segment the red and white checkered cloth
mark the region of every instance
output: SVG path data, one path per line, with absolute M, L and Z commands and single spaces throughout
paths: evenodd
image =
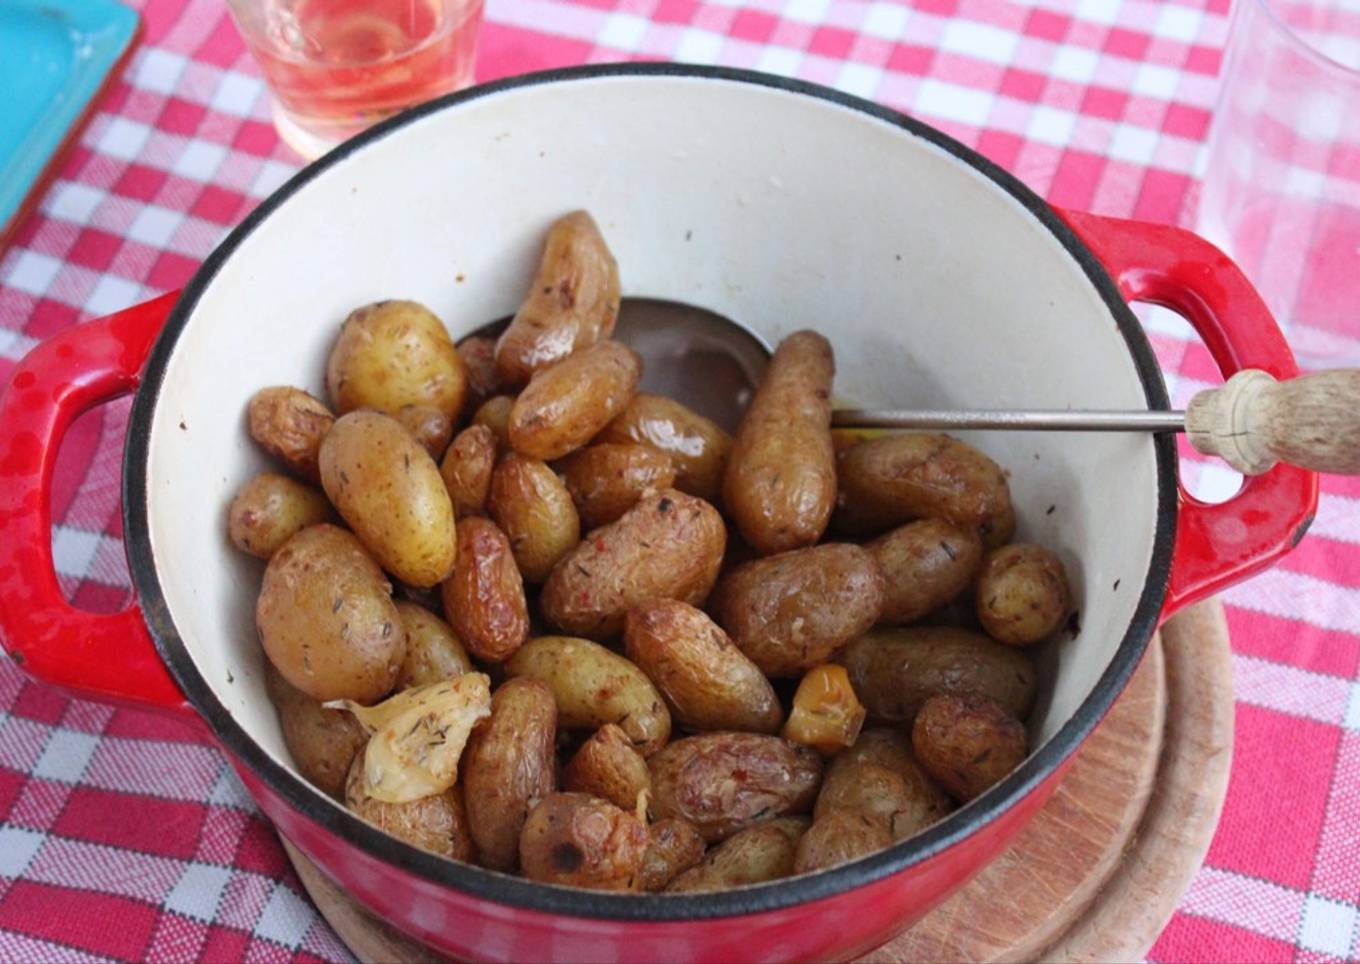
M 983 151 L 1055 203 L 1110 214 L 1176 223 L 1191 199 L 1195 165 L 1213 105 L 1229 0 L 1043 0 L 1033 5 L 997 0 L 755 0 L 489 0 L 481 42 L 480 79 L 583 62 L 668 59 L 751 67 L 829 84 L 913 113 Z M 160 717 L 69 700 L 0 660 L 0 959 L 345 960 L 347 952 L 312 908 L 275 840 L 217 751 Z M 1360 483 L 1331 478 L 1310 536 L 1281 566 L 1227 595 L 1238 703 L 1236 750 L 1229 799 L 1208 859 L 1150 957 L 1154 960 L 1336 960 L 1360 954 Z M 183 283 L 226 231 L 300 163 L 276 138 L 260 78 L 219 0 L 145 0 L 143 41 L 13 247 L 0 258 L 0 378 L 37 341 L 83 318 L 102 315 Z M 56 563 L 66 589 L 81 606 L 109 610 L 124 602 L 128 585 L 117 502 L 127 401 L 84 415 L 66 441 L 54 502 Z M 1152 312 L 1146 320 L 1178 404 L 1216 379 L 1207 354 L 1175 316 Z M 1191 460 L 1185 470 L 1202 492 L 1230 493 L 1236 483 L 1225 469 Z

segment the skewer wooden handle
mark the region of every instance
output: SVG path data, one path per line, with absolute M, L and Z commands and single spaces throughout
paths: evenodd
M 1219 456 L 1245 475 L 1259 475 L 1281 461 L 1311 470 L 1339 474 L 1360 474 L 1360 368 L 1325 371 L 1282 382 L 1261 370 L 1245 369 L 1233 375 L 1222 388 L 1201 392 L 1191 400 L 1186 413 L 1186 431 L 1193 446 L 1202 453 Z

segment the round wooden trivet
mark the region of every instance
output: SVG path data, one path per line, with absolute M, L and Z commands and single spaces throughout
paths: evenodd
M 1211 599 L 1168 620 L 1122 697 L 1086 743 L 1048 804 L 1005 852 L 959 892 L 899 937 L 862 960 L 867 964 L 894 964 L 911 961 L 1097 961 L 1142 959 L 1161 932 L 1208 848 L 1226 792 L 1232 744 L 1233 710 L 1228 634 L 1221 604 Z M 341 939 L 362 962 L 409 962 L 438 960 L 431 951 L 368 915 L 286 840 L 283 844 L 305 888 Z

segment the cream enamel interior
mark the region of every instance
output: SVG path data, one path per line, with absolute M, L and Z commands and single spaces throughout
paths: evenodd
M 1023 206 L 959 159 L 902 129 L 846 107 L 783 90 L 710 78 L 624 75 L 511 88 L 432 113 L 350 154 L 306 184 L 247 236 L 206 287 L 169 361 L 152 423 L 148 483 L 150 537 L 167 606 L 187 648 L 223 705 L 269 753 L 287 760 L 266 693 L 252 613 L 263 565 L 234 551 L 226 539 L 225 508 L 238 485 L 268 464 L 244 431 L 245 402 L 261 386 L 293 383 L 323 396 L 323 362 L 341 321 L 352 307 L 381 298 L 415 298 L 433 308 L 455 337 L 513 311 L 525 290 L 546 224 L 565 211 L 582 206 L 594 213 L 620 263 L 624 293 L 692 302 L 739 320 L 771 344 L 801 326 L 825 332 L 837 349 L 837 397 L 876 407 L 1147 407 L 1137 371 L 1109 310 L 1071 256 Z M 1130 624 L 1152 553 L 1157 500 L 1154 449 L 1148 436 L 984 433 L 968 437 L 1009 469 L 1021 536 L 1057 548 L 1068 566 L 1080 608 L 1081 635 L 1041 654 L 1047 684 L 1031 728 L 1041 741 L 1053 735 L 1091 692 Z

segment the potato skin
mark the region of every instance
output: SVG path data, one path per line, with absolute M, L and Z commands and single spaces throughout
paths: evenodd
M 716 891 L 780 879 L 791 875 L 794 871 L 796 848 L 801 837 L 810 826 L 806 817 L 782 817 L 762 821 L 737 833 L 711 849 L 700 863 L 676 877 L 665 889 L 669 893 Z
M 453 421 L 443 412 L 433 407 L 424 405 L 405 405 L 393 415 L 435 460 L 439 460 L 449 445 L 453 430 Z
M 495 361 L 495 339 L 483 336 L 472 336 L 464 339 L 455 346 L 463 362 L 467 394 L 464 406 L 464 412 L 474 412 L 489 398 L 502 391 L 502 383 Z
M 642 361 L 637 353 L 616 341 L 603 341 L 576 353 L 552 366 L 538 371 L 516 399 L 511 409 L 508 425 L 509 445 L 520 454 L 545 460 L 557 459 L 584 445 L 622 411 L 634 395 L 642 373 Z
M 486 425 L 471 425 L 458 434 L 446 450 L 440 465 L 440 471 L 453 506 L 455 519 L 486 514 L 486 507 L 497 454 L 497 445 L 494 432 Z
M 558 464 L 557 469 L 569 491 L 585 528 L 593 529 L 617 520 L 647 492 L 671 487 L 675 480 L 675 470 L 669 456 L 649 446 L 634 444 L 603 443 L 590 445 L 571 454 Z
M 532 584 L 542 583 L 560 560 L 580 542 L 581 530 L 579 517 L 568 490 L 559 477 L 544 462 L 508 452 L 496 465 L 491 478 L 488 505 L 490 515 L 508 536 L 516 562 L 525 581 Z
M 329 796 L 342 799 L 348 772 L 355 756 L 367 743 L 368 735 L 353 715 L 344 710 L 329 709 L 288 683 L 267 660 L 265 670 L 266 689 L 277 712 L 285 746 L 302 776 Z
M 963 804 L 980 795 L 1020 765 L 1027 755 L 1027 734 L 1023 724 L 996 702 L 985 697 L 938 694 L 927 700 L 921 708 L 912 727 L 912 745 L 922 767 L 956 799 Z
M 397 691 L 438 682 L 463 673 L 473 672 L 475 668 L 460 639 L 446 622 L 422 606 L 406 600 L 396 600 L 395 605 L 407 638 L 406 650 L 395 686 Z
M 574 211 L 558 219 L 548 230 L 541 259 L 524 301 L 495 346 L 495 360 L 500 377 L 510 386 L 524 385 L 536 371 L 610 336 L 615 325 L 620 305 L 619 269 L 593 218 L 586 211 Z
M 486 426 L 494 432 L 499 449 L 509 450 L 509 433 L 508 428 L 510 415 L 515 399 L 508 395 L 496 395 L 485 401 L 474 413 L 472 423 Z
M 256 476 L 245 483 L 233 498 L 228 511 L 228 531 L 231 541 L 239 550 L 267 560 L 285 542 L 303 528 L 333 519 L 330 504 L 321 492 L 280 474 L 267 472 Z
M 350 699 L 363 704 L 373 703 L 392 691 L 405 653 L 406 635 L 392 598 L 390 583 L 356 537 L 335 525 L 323 524 L 306 528 L 287 541 L 268 561 L 256 610 L 256 624 L 266 655 L 288 682 L 317 701 Z
M 830 543 L 755 560 L 740 567 L 725 578 L 717 592 L 714 607 L 718 620 L 739 647 L 768 676 L 794 676 L 830 659 L 837 651 L 878 621 L 884 594 L 883 578 L 871 554 L 856 545 Z
M 662 891 L 678 875 L 696 865 L 704 858 L 706 846 L 702 837 L 692 825 L 680 818 L 668 818 L 653 823 L 648 827 L 649 841 L 644 855 L 640 880 L 641 889 L 645 891 Z
M 557 708 L 548 686 L 534 679 L 509 680 L 492 692 L 491 717 L 472 733 L 462 760 L 462 783 L 467 804 L 469 829 L 485 867 L 512 872 L 518 864 L 521 832 L 530 810 L 555 789 L 555 743 L 557 728 Z
M 915 622 L 956 598 L 971 584 L 981 564 L 983 549 L 981 539 L 975 529 L 959 526 L 942 519 L 925 519 L 902 526 L 865 545 L 884 575 L 885 594 L 879 622 L 884 625 L 903 625 Z
M 916 761 L 908 734 L 895 729 L 877 728 L 863 731 L 855 744 L 838 754 L 828 764 L 814 814 L 821 814 L 834 807 L 875 810 L 882 816 L 886 812 L 888 827 L 895 841 L 915 834 L 948 815 L 953 810 L 953 802 Z M 897 776 L 906 795 L 900 797 L 897 784 L 883 777 L 880 770 Z
M 812 872 L 845 863 L 887 848 L 893 841 L 885 824 L 864 813 L 852 810 L 833 809 L 818 817 L 797 843 L 793 872 L 799 874 Z
M 552 793 L 533 808 L 524 824 L 519 847 L 522 872 L 526 879 L 599 890 L 636 891 L 640 886 L 642 862 L 648 843 L 647 827 L 635 816 L 604 800 L 577 793 Z
M 346 806 L 358 816 L 389 834 L 415 846 L 445 857 L 465 862 L 473 862 L 476 855 L 470 832 L 462 790 L 457 783 L 444 792 L 405 803 L 387 803 L 368 796 L 363 789 L 363 756 L 361 752 L 356 757 L 347 777 L 344 795 Z
M 455 549 L 453 508 L 446 488 L 432 457 L 391 417 L 372 411 L 356 411 L 340 417 L 323 440 L 319 459 L 324 490 L 339 512 L 383 567 L 403 582 L 422 588 L 432 586 L 447 577 L 453 566 Z
M 872 719 L 889 723 L 911 724 L 924 701 L 936 693 L 984 695 L 996 700 L 1015 716 L 1023 719 L 1034 703 L 1037 676 L 1033 665 L 1024 654 L 980 634 L 955 627 L 920 627 L 874 630 L 853 641 L 837 658 L 846 667 L 854 687 Z
M 976 605 L 978 618 L 989 635 L 1001 642 L 1016 646 L 1028 646 L 1047 638 L 1062 626 L 1072 609 L 1072 596 L 1065 570 L 1057 555 L 1042 546 L 1030 544 L 1013 544 L 993 550 L 983 560 L 977 582 Z
M 815 544 L 824 533 L 836 500 L 837 478 L 830 428 L 834 359 L 829 341 L 812 331 L 800 331 L 783 340 L 770 360 L 763 379 L 738 428 L 728 462 L 723 487 L 724 503 L 744 539 L 764 556 Z
M 619 725 L 637 750 L 646 757 L 665 745 L 671 731 L 671 718 L 659 692 L 640 669 L 625 658 L 590 640 L 561 636 L 546 636 L 532 639 L 519 649 L 505 666 L 509 677 L 531 677 L 547 684 L 557 702 L 559 723 L 563 728 L 595 730 L 611 722 Z
M 656 684 L 676 720 L 685 728 L 698 731 L 729 730 L 772 734 L 778 732 L 783 720 L 783 711 L 772 686 L 758 668 L 734 645 L 725 632 L 702 611 L 679 600 L 653 600 L 631 608 L 625 619 L 624 640 L 626 655 Z
M 660 395 L 638 392 L 624 409 L 595 439 L 595 443 L 633 443 L 646 444 L 670 457 L 676 472 L 674 485 L 677 489 L 715 504 L 721 499 L 723 480 L 733 440 L 721 427 L 678 402 Z
M 471 517 L 459 521 L 456 526 L 457 548 L 454 569 L 442 587 L 444 609 L 454 630 L 477 660 L 493 663 L 502 662 L 515 652 L 527 637 L 529 622 L 523 582 L 513 556 L 509 539 L 490 519 Z
M 563 790 L 584 793 L 607 800 L 625 810 L 632 811 L 637 808 L 640 794 L 650 793 L 650 776 L 645 760 L 635 749 L 631 740 L 620 727 L 611 723 L 600 728 L 575 753 L 563 771 Z
M 262 389 L 253 396 L 248 406 L 248 426 L 251 437 L 267 451 L 304 479 L 316 483 L 321 482 L 317 459 L 321 442 L 335 420 L 335 416 L 323 402 L 306 392 L 293 387 L 277 386 Z
M 813 805 L 822 776 L 822 764 L 817 752 L 774 736 L 746 733 L 720 732 L 703 734 L 677 740 L 649 758 L 653 793 L 650 811 L 655 818 L 680 817 L 691 822 L 710 844 L 728 837 L 764 817 L 806 813 Z
M 340 415 L 365 407 L 396 416 L 404 406 L 417 405 L 435 408 L 452 424 L 459 417 L 466 397 L 466 380 L 462 361 L 443 324 L 427 307 L 409 300 L 386 300 L 360 307 L 347 316 L 327 361 L 326 381 L 328 394 Z

